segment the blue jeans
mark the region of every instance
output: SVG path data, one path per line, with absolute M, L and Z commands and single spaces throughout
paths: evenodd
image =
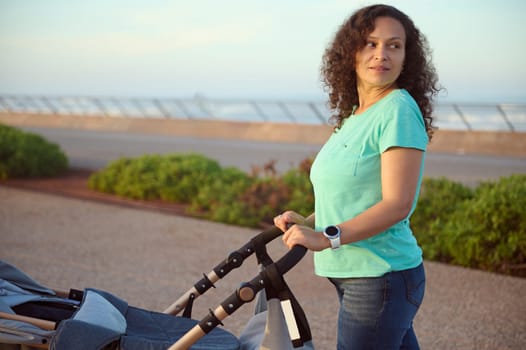
M 425 285 L 425 273 L 423 263 L 416 268 L 388 273 L 380 277 L 370 278 L 329 278 L 336 287 L 340 302 L 340 307 L 338 321 L 338 350 L 348 350 L 377 349 L 381 350 L 400 349 L 419 349 L 419 345 L 413 329 L 413 320 L 424 297 Z

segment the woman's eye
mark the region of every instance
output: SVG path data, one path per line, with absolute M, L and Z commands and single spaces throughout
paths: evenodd
M 376 47 L 376 44 L 373 42 L 367 42 L 366 46 L 372 48 Z
M 401 48 L 401 45 L 398 43 L 393 43 L 388 46 L 392 49 L 397 49 Z

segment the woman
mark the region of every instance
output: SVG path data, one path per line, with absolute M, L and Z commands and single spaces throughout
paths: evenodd
M 329 94 L 329 105 L 336 113 L 331 118 L 337 122 L 334 132 L 318 154 L 312 166 L 311 175 L 315 197 L 315 213 L 306 218 L 293 211 L 287 211 L 274 218 L 275 225 L 284 230 L 283 240 L 288 247 L 300 244 L 314 251 L 315 273 L 329 278 L 336 287 L 340 302 L 338 325 L 338 349 L 418 349 L 419 345 L 413 330 L 413 320 L 423 299 L 425 282 L 422 253 L 409 226 L 409 219 L 415 207 L 422 178 L 425 151 L 432 134 L 432 99 L 438 91 L 435 71 L 430 61 L 426 40 L 408 16 L 391 6 L 375 5 L 359 9 L 340 28 L 323 58 L 322 75 Z

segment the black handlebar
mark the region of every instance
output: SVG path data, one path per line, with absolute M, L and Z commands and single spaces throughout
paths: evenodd
M 175 315 L 184 309 L 184 315 L 190 317 L 192 308 L 193 300 L 198 296 L 203 294 L 208 290 L 213 287 L 215 282 L 222 278 L 234 269 L 240 267 L 243 263 L 245 259 L 255 253 L 260 264 L 267 266 L 273 263 L 276 270 L 282 275 L 289 271 L 293 267 L 302 259 L 305 254 L 307 249 L 301 246 L 295 246 L 280 259 L 275 264 L 266 252 L 266 244 L 283 234 L 282 230 L 275 226 L 273 226 L 268 229 L 258 234 L 251 239 L 239 249 L 230 253 L 228 257 L 215 266 L 209 274 L 203 274 L 203 278 L 196 283 L 197 284 L 163 312 Z
M 289 271 L 293 267 L 301 260 L 306 253 L 307 248 L 298 245 L 293 247 L 293 248 L 275 263 L 279 271 L 282 275 Z M 264 242 L 262 243 L 266 244 L 270 242 L 284 233 L 282 230 L 275 226 L 273 226 L 254 237 L 249 244 L 252 242 L 257 241 Z
M 265 266 L 261 272 L 248 282 L 242 283 L 240 288 L 233 293 L 221 303 L 222 310 L 221 314 L 216 315 L 214 312 L 210 312 L 199 324 L 200 329 L 206 334 L 218 325 L 221 324 L 221 320 L 234 312 L 245 303 L 252 301 L 256 294 L 268 284 L 268 288 L 275 288 L 281 291 L 285 288 L 288 290 L 288 286 L 283 282 L 278 282 L 274 286 L 276 273 L 279 275 L 278 280 L 281 280 L 282 276 L 294 267 L 305 255 L 308 249 L 303 246 L 297 245 L 291 249 L 276 262 L 272 264 Z M 283 233 L 280 229 L 274 227 L 261 233 L 253 239 L 260 239 L 266 243 L 271 241 Z M 248 289 L 249 293 L 245 293 Z M 299 316 L 295 314 L 295 317 Z
M 245 259 L 250 256 L 258 250 L 258 248 L 265 247 L 267 244 L 284 233 L 277 227 L 272 225 L 272 227 L 262 232 L 255 236 L 239 249 L 233 252 L 223 261 L 216 266 L 213 270 L 219 278 L 223 278 L 227 274 L 235 268 L 240 267 Z
M 288 252 L 281 258 L 275 263 L 278 270 L 282 276 L 295 266 L 305 255 L 307 251 L 305 247 L 300 245 L 296 245 Z
M 270 242 L 284 233 L 282 230 L 275 226 L 272 226 L 272 227 L 262 232 L 253 238 L 254 239 L 261 239 L 265 244 Z

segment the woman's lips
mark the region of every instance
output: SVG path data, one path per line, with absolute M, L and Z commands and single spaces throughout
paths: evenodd
M 387 71 L 390 69 L 384 66 L 376 66 L 374 67 L 370 67 L 370 69 L 376 71 L 380 72 Z

